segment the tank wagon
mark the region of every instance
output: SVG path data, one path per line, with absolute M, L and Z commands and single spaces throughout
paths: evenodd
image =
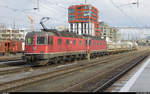
M 137 50 L 138 48 L 138 47 L 137 43 L 131 42 L 116 42 L 118 43 L 112 42 L 108 42 L 107 45 L 107 51 L 109 52 L 113 52 L 111 53 L 115 52 L 113 53 L 122 52 L 134 50 Z

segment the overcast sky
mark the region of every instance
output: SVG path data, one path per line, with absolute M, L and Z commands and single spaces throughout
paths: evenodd
M 79 4 L 84 3 L 84 0 L 40 0 L 40 10 L 39 12 L 32 9 L 35 7 L 36 7 L 37 0 L 0 0 L 0 12 L 1 10 L 0 17 L 0 23 L 4 23 L 8 25 L 12 25 L 15 20 L 16 25 L 20 27 L 29 27 L 30 25 L 30 21 L 27 17 L 27 16 L 31 16 L 35 18 L 34 19 L 35 27 L 38 27 L 39 21 L 43 16 L 47 16 L 51 17 L 51 20 L 48 22 L 47 23 L 49 27 L 59 26 L 62 25 L 66 26 L 68 25 L 67 20 L 67 9 L 70 5 L 75 4 Z M 138 0 L 88 0 L 86 1 L 97 8 L 98 8 L 99 12 L 99 21 L 103 21 L 112 26 L 150 26 L 150 5 L 150 0 L 139 0 L 140 1 L 140 5 L 138 9 L 136 5 L 129 4 L 135 2 Z
M 0 17 L 0 23 L 5 23 L 7 26 L 12 27 L 13 27 L 14 22 L 16 25 L 16 27 L 23 28 L 30 28 L 30 20 L 26 17 L 29 16 L 33 17 L 34 21 L 34 28 L 41 28 L 41 26 L 39 24 L 41 18 L 46 16 L 50 17 L 50 19 L 46 24 L 48 28 L 52 28 L 60 26 L 68 26 L 67 17 L 68 19 L 68 12 L 67 8 L 71 5 L 80 4 L 84 3 L 84 0 L 40 0 L 40 11 L 36 11 L 32 9 L 36 7 L 37 7 L 37 0 L 0 0 L 0 12 L 1 10 Z M 87 0 L 87 3 L 92 5 L 99 9 L 99 21 L 103 21 L 111 26 L 132 26 L 141 27 L 150 26 L 150 0 L 139 0 L 140 1 L 139 8 L 137 8 L 137 5 L 130 4 L 136 2 L 137 0 Z M 127 31 L 130 32 L 132 31 Z

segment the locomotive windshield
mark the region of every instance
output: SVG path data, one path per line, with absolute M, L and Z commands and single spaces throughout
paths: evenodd
M 37 39 L 37 44 L 47 44 L 47 38 L 44 36 L 38 36 Z
M 33 44 L 33 38 L 32 37 L 28 37 L 27 40 L 27 44 L 29 44 L 29 45 Z

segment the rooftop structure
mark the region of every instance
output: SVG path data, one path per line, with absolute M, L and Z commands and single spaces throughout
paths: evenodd
M 86 35 L 99 36 L 100 34 L 100 32 L 98 20 L 98 12 L 97 8 L 93 7 L 95 6 L 90 5 L 86 4 L 88 5 L 74 5 L 69 7 L 68 10 L 68 16 L 69 28 L 69 32 L 73 32 L 80 35 L 84 35 L 82 34 Z
M 101 29 L 100 27 L 101 31 L 101 35 L 104 37 L 107 37 L 105 38 L 109 40 L 106 41 L 111 41 L 115 42 L 121 40 L 121 32 L 119 31 L 120 30 L 114 27 L 112 27 L 103 22 L 99 22 Z
M 19 40 L 24 41 L 25 39 L 25 35 L 26 33 L 24 29 L 9 29 L 7 28 L 3 29 L 5 28 L 0 28 L 0 40 Z

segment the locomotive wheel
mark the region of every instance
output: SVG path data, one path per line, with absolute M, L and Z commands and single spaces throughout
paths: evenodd
M 62 64 L 64 63 L 64 60 L 60 60 L 59 63 Z
M 35 61 L 31 63 L 34 65 L 35 66 L 39 66 L 48 65 L 48 63 L 49 65 L 48 60 L 42 60 L 38 61 Z M 35 64 L 33 64 L 33 63 L 34 63 Z
M 61 63 L 65 63 L 63 61 L 63 57 L 58 57 L 57 59 L 58 63 L 63 64 Z
M 53 59 L 54 64 L 58 64 L 59 63 L 57 57 Z

